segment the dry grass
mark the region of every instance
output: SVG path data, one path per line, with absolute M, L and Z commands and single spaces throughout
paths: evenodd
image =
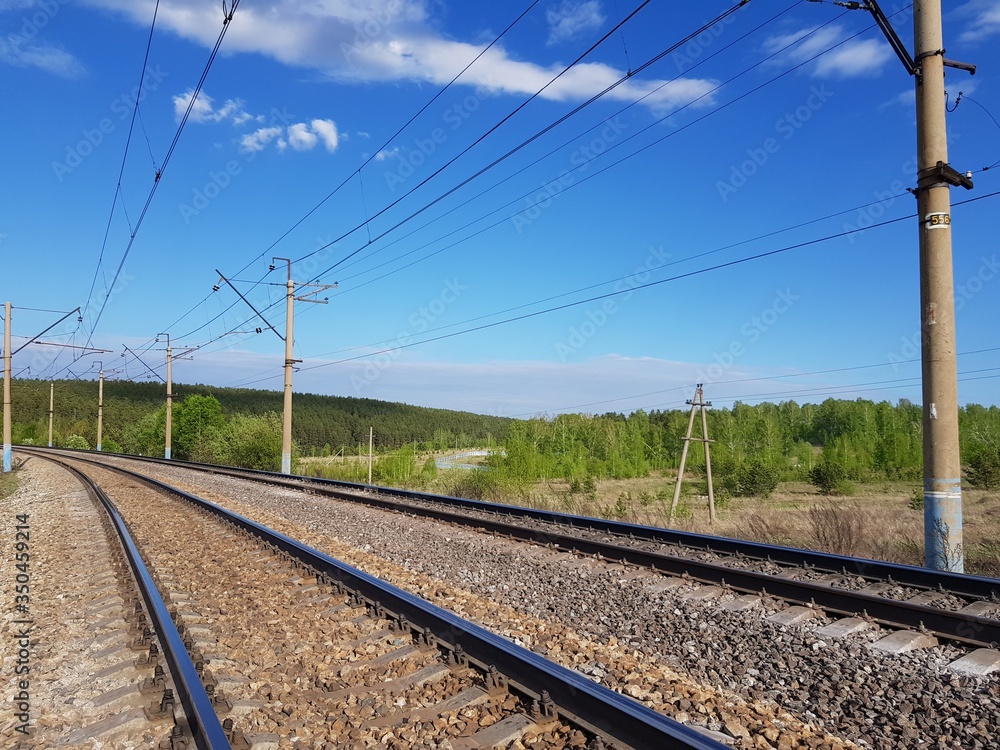
M 8 473 L 0 473 L 0 499 L 6 498 L 17 490 L 18 482 L 16 472 L 10 472 Z
M 671 521 L 669 512 L 673 491 L 673 478 L 657 476 L 639 479 L 598 481 L 595 494 L 570 493 L 568 482 L 553 481 L 536 484 L 529 496 L 509 501 L 574 514 L 607 518 L 834 553 L 916 565 L 923 565 L 923 510 L 910 506 L 915 484 L 903 482 L 857 486 L 854 497 L 824 498 L 808 483 L 783 483 L 770 498 L 733 498 L 718 504 L 716 524 L 709 524 L 707 497 L 687 493 L 682 495 L 677 516 Z M 965 488 L 963 498 L 966 571 L 979 575 L 1000 577 L 1000 493 Z

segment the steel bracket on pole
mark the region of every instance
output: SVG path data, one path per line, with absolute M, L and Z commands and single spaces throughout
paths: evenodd
M 971 191 L 974 186 L 970 175 L 960 173 L 948 164 L 942 161 L 938 161 L 935 166 L 918 171 L 918 186 L 915 193 L 934 187 L 942 185 L 959 186 Z

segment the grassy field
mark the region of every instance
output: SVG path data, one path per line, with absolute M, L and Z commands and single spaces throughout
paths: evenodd
M 731 498 L 716 502 L 717 518 L 714 524 L 709 523 L 708 496 L 696 494 L 699 483 L 686 484 L 673 522 L 669 516 L 674 484 L 673 477 L 649 477 L 640 479 L 599 481 L 591 492 L 571 492 L 566 481 L 541 482 L 524 502 L 534 507 L 756 541 L 826 551 L 834 553 L 918 565 L 923 565 L 923 509 L 914 483 L 886 483 L 857 486 L 852 497 L 826 497 L 808 483 L 782 483 L 770 498 Z M 965 489 L 963 493 L 964 539 L 967 572 L 1000 578 L 1000 492 Z
M 808 482 L 782 482 L 769 498 L 716 498 L 717 520 L 710 524 L 704 479 L 686 481 L 675 518 L 668 517 L 674 489 L 674 476 L 657 475 L 628 480 L 598 480 L 590 486 L 572 487 L 566 480 L 541 481 L 524 492 L 506 497 L 501 502 L 563 512 L 810 549 L 916 565 L 923 565 L 923 512 L 918 485 L 912 482 L 889 482 L 855 485 L 852 497 L 826 497 Z M 1000 578 L 1000 491 L 987 491 L 963 488 L 964 537 L 966 572 Z M 433 480 L 423 480 L 411 488 L 439 494 L 456 495 L 468 470 L 439 471 Z M 418 466 L 429 458 L 454 454 L 454 450 L 417 456 Z M 317 466 L 332 459 L 303 459 Z M 358 461 L 358 456 L 347 456 L 347 461 Z

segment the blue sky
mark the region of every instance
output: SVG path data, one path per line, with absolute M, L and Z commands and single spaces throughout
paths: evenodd
M 294 281 L 333 284 L 327 305 L 295 303 L 295 391 L 367 397 L 505 415 L 682 407 L 698 381 L 713 402 L 864 397 L 919 400 L 917 229 L 912 219 L 817 243 L 813 241 L 912 214 L 915 140 L 912 82 L 866 13 L 824 3 L 753 0 L 674 49 L 670 48 L 735 4 L 556 0 L 491 4 L 400 0 L 240 3 L 175 147 L 169 149 L 224 22 L 220 3 L 160 0 L 127 155 L 122 165 L 154 10 L 146 0 L 0 0 L 0 83 L 4 197 L 0 214 L 1 297 L 14 303 L 14 348 L 60 318 L 50 310 L 84 309 L 45 335 L 43 341 L 112 350 L 102 354 L 36 344 L 15 355 L 14 371 L 28 377 L 94 377 L 98 360 L 114 377 L 142 379 L 164 374 L 164 332 L 193 358 L 175 362 L 175 381 L 280 389 L 284 345 L 216 273 L 220 271 L 283 334 L 285 264 L 268 271 L 272 256 L 292 259 Z M 997 84 L 1000 0 L 947 3 L 944 33 L 949 57 L 979 65 L 977 76 L 949 69 L 950 116 L 950 163 L 975 173 L 975 191 L 953 191 L 953 202 L 1000 191 L 1000 149 L 1000 89 Z M 997 198 L 986 198 L 953 210 L 961 402 L 999 403 Z M 909 6 L 883 4 L 906 46 L 913 45 Z

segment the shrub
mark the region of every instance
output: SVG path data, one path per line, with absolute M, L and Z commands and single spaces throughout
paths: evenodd
M 917 488 L 912 491 L 908 505 L 909 508 L 915 510 L 923 510 L 924 506 L 924 499 L 923 490 Z
M 822 494 L 826 495 L 845 494 L 842 490 L 847 489 L 849 485 L 846 468 L 840 462 L 824 457 L 809 473 L 809 479 L 812 484 L 817 487 Z
M 865 516 L 859 508 L 847 508 L 829 504 L 821 506 L 814 506 L 809 509 L 809 518 L 812 529 L 812 533 L 817 549 L 836 554 L 858 556 L 865 548 L 864 541 Z
M 971 455 L 966 473 L 966 477 L 971 485 L 979 488 L 988 489 L 1000 488 L 1000 446 L 982 446 Z
M 494 470 L 462 470 L 458 480 L 451 489 L 451 494 L 458 497 L 491 502 L 511 502 L 523 496 L 523 488 L 519 483 L 511 479 L 501 472 Z
M 86 439 L 81 436 L 75 434 L 67 437 L 66 441 L 64 443 L 64 447 L 71 449 L 82 450 L 90 450 L 91 447 Z
M 779 468 L 766 460 L 758 458 L 748 458 L 733 467 L 722 476 L 719 487 L 733 496 L 745 497 L 750 496 L 769 497 L 777 487 L 781 477 Z
M 438 473 L 437 465 L 433 457 L 428 457 L 424 463 L 421 472 L 422 477 L 427 480 L 432 480 L 437 477 L 437 471 Z

